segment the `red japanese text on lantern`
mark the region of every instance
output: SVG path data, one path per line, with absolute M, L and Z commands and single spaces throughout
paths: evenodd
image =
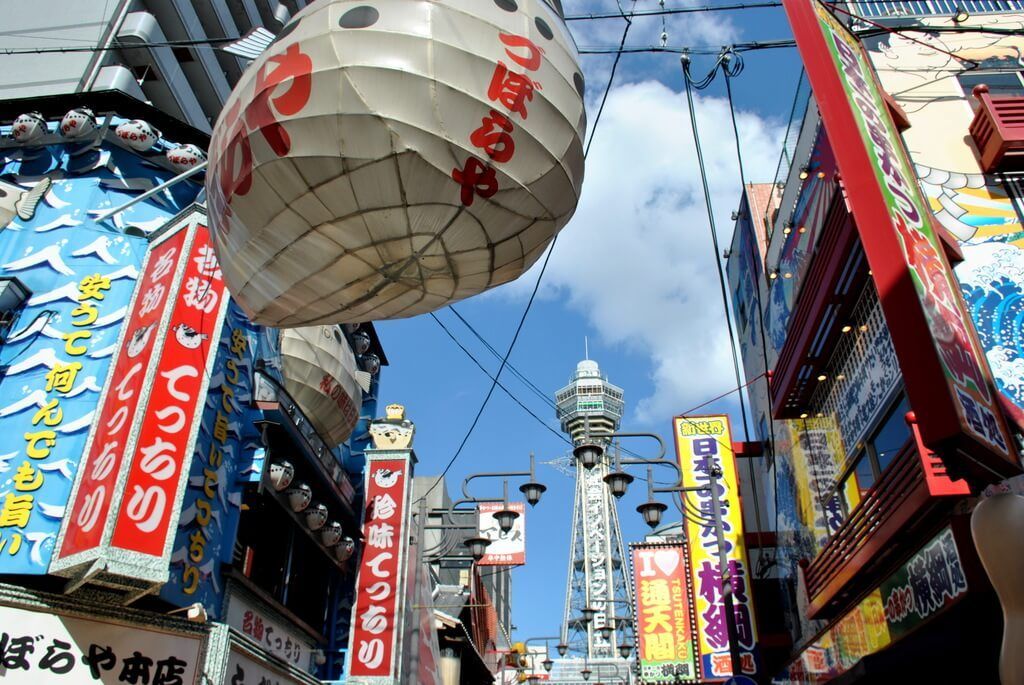
M 487 95 L 489 100 L 508 111 L 508 116 L 494 108 L 481 121 L 481 125 L 470 134 L 470 143 L 486 155 L 488 162 L 474 156 L 469 156 L 461 168 L 455 166 L 450 175 L 460 187 L 460 201 L 463 206 L 471 206 L 476 196 L 486 199 L 494 196 L 499 190 L 497 174 L 492 164 L 508 163 L 515 155 L 515 144 L 512 134 L 515 126 L 509 115 L 516 115 L 525 121 L 528 117 L 528 105 L 533 99 L 535 90 L 541 90 L 541 84 L 526 73 L 538 71 L 542 62 L 543 50 L 526 37 L 512 34 L 498 33 L 508 59 L 525 71 L 517 71 L 502 60 L 498 60 L 488 86 Z

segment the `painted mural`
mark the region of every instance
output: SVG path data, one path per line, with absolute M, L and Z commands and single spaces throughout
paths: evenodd
M 43 135 L 38 146 L 0 147 L 0 276 L 18 278 L 32 293 L 23 309 L 17 312 L 0 352 L 0 426 L 8 439 L 0 452 L 0 573 L 46 574 L 56 537 L 109 366 L 146 249 L 146 236 L 195 199 L 199 186 L 188 182 L 138 205 L 111 221 L 97 223 L 96 215 L 175 175 L 135 153 L 102 141 L 103 128 L 85 142 L 71 144 L 55 135 Z
M 954 268 L 999 389 L 1011 401 L 1004 404 L 1019 421 L 1024 423 L 1024 338 L 1019 334 L 1024 316 L 1024 227 L 1013 197 L 1020 198 L 1020 183 L 982 174 L 968 129 L 973 116 L 971 88 L 981 82 L 1005 83 L 1008 79 L 1019 78 L 1021 38 L 980 32 L 940 32 L 933 29 L 951 26 L 948 18 L 932 18 L 918 24 L 923 30 L 905 35 L 887 34 L 864 40 L 883 86 L 906 111 L 912 126 L 903 134 L 925 193 L 938 222 L 959 240 L 966 260 Z M 1024 26 L 1024 15 L 987 15 L 970 18 L 965 24 L 1019 30 Z M 1024 85 L 1013 94 L 1024 95 Z M 935 139 L 949 141 L 935 146 Z M 912 42 L 910 36 L 925 44 Z
M 252 363 L 257 341 L 257 327 L 249 322 L 236 304 L 231 301 L 222 329 L 199 431 L 196 439 L 189 478 L 171 556 L 170 579 L 161 589 L 161 597 L 182 606 L 200 601 L 214 620 L 221 618 L 224 590 L 220 569 L 223 563 L 230 563 L 240 517 L 244 483 L 258 479 L 262 469 L 253 463 L 256 453 L 263 454 L 258 427 L 253 423 L 259 418 L 258 411 L 251 407 L 253 378 Z

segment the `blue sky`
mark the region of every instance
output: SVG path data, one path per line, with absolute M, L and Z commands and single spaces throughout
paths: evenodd
M 614 383 L 624 388 L 627 406 L 623 430 L 659 432 L 671 444 L 671 418 L 735 386 L 712 251 L 677 55 L 623 56 L 589 159 L 578 213 L 561 233 L 540 291 L 510 361 L 549 396 L 566 383 L 590 338 L 590 354 Z M 382 402 L 403 402 L 417 427 L 418 475 L 438 474 L 457 449 L 491 383 L 429 316 L 376 324 L 391 363 L 382 380 Z M 513 571 L 513 622 L 518 628 L 514 638 L 559 634 L 564 601 L 574 482 L 550 467 L 540 465 L 537 476 L 550 488 L 541 503 L 527 513 L 528 565 Z M 746 70 L 734 81 L 747 176 L 750 181 L 772 180 L 799 72 L 795 49 L 746 52 Z M 463 478 L 474 472 L 526 469 L 531 450 L 544 462 L 566 453 L 566 446 L 498 389 L 448 478 L 449 493 L 456 493 Z M 729 244 L 740 186 L 722 76 L 708 90 L 700 93 L 696 104 L 722 248 Z M 737 12 L 676 15 L 666 25 L 669 46 L 718 46 L 732 42 L 791 38 L 781 7 Z M 537 267 L 517 281 L 456 306 L 460 312 L 501 353 L 507 348 L 537 276 Z M 617 46 L 623 27 L 622 20 L 571 22 L 570 27 L 579 46 Z M 591 127 L 611 63 L 610 56 L 583 57 Z M 647 530 L 634 509 L 645 495 L 636 485 L 619 504 L 625 542 L 640 540 Z M 449 311 L 437 315 L 493 374 L 500 365 Z M 553 411 L 506 371 L 501 379 L 530 409 L 557 430 Z M 658 45 L 662 30 L 661 18 L 636 19 L 627 44 Z M 563 0 L 567 14 L 615 9 L 615 0 Z M 501 482 L 474 482 L 476 496 L 500 496 Z M 704 74 L 713 58 L 695 58 L 694 74 Z M 710 406 L 705 411 L 736 411 L 735 400 Z M 654 443 L 637 442 L 632 449 L 653 455 Z M 636 9 L 657 9 L 657 0 L 637 0 Z M 682 7 L 687 0 L 666 0 L 666 7 Z M 733 431 L 741 432 L 737 412 Z

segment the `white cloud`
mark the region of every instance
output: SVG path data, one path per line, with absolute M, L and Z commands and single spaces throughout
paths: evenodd
M 560 237 L 545 278 L 543 296 L 561 299 L 584 315 L 606 342 L 625 346 L 650 357 L 652 395 L 631 399 L 637 422 L 655 424 L 735 386 L 700 177 L 684 95 L 652 80 L 615 87 L 611 92 L 587 164 L 585 184 L 577 213 Z M 699 97 L 696 107 L 721 248 L 729 246 L 733 225 L 729 215 L 738 206 L 740 185 L 727 101 L 719 98 Z M 775 124 L 745 111 L 738 116 L 747 178 L 753 181 L 773 178 L 783 131 Z M 534 285 L 537 267 L 507 291 L 521 295 Z

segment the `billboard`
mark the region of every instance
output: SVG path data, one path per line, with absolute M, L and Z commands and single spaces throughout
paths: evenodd
M 756 674 L 758 670 L 757 638 L 748 561 L 745 547 L 739 485 L 728 416 L 723 415 L 675 417 L 674 434 L 683 486 L 702 489 L 695 493 L 696 507 L 704 518 L 711 519 L 715 514 L 711 499 L 712 478 L 708 466 L 708 460 L 722 471 L 717 484 L 729 571 L 732 582 L 733 608 L 743 674 Z M 687 517 L 686 536 L 689 545 L 696 625 L 700 658 L 701 675 L 704 680 L 725 679 L 733 674 L 715 525 Z
M 1010 475 L 1020 471 L 995 395 L 992 378 L 941 243 L 932 223 L 931 211 L 918 186 L 915 173 L 890 116 L 872 68 L 857 38 L 816 0 L 784 0 L 784 4 L 841 173 L 849 204 L 876 283 L 894 345 L 902 358 L 915 360 L 903 368 L 908 397 L 918 411 L 922 436 L 932 446 L 950 442 L 971 446 L 971 452 L 991 469 Z
M 256 346 L 257 331 L 237 305 L 230 303 L 217 347 L 216 359 L 207 393 L 198 435 L 192 453 L 192 463 L 170 559 L 170 579 L 161 589 L 161 597 L 182 606 L 199 600 L 214 619 L 220 619 L 224 589 L 219 570 L 222 563 L 230 563 L 241 510 L 242 482 L 261 475 L 262 469 L 253 470 L 256 453 L 263 450 L 251 405 L 253 377 L 253 357 Z
M 94 140 L 72 145 L 62 140 L 57 144 L 3 149 L 0 140 L 0 276 L 19 279 L 32 293 L 7 331 L 0 354 L 0 427 L 9 440 L 0 451 L 0 574 L 47 574 L 60 528 L 118 341 L 147 247 L 145 236 L 193 201 L 200 186 L 185 181 L 172 190 L 139 203 L 117 217 L 115 222 L 96 222 L 96 213 L 120 204 L 174 175 L 119 147 Z M 34 205 L 16 199 L 37 201 Z
M 517 566 L 526 564 L 525 525 L 525 504 L 521 502 L 511 502 L 507 504 L 509 510 L 517 512 L 519 516 L 514 520 L 511 530 L 506 533 L 502 531 L 494 514 L 506 508 L 506 504 L 502 502 L 483 502 L 478 505 L 478 531 L 480 536 L 492 540 L 484 555 L 476 564 L 483 566 Z
M 403 615 L 402 603 L 404 574 L 398 571 L 403 568 L 408 550 L 409 493 L 411 481 L 411 464 L 408 451 L 404 456 L 390 456 L 378 453 L 367 457 L 367 470 L 363 532 L 364 544 L 356 585 L 356 597 L 352 612 L 347 665 L 348 671 L 346 682 L 371 684 L 397 681 L 401 650 L 399 626 Z
M 698 676 L 694 617 L 691 613 L 692 593 L 688 561 L 685 546 L 680 543 L 638 543 L 630 545 L 635 605 L 635 630 L 640 683 L 650 684 L 667 682 L 696 681 Z
M 165 582 L 171 543 L 202 407 L 199 399 L 206 390 L 215 345 L 208 340 L 217 338 L 228 299 L 207 231 L 197 213 L 183 219 L 154 244 L 143 268 L 143 277 L 128 314 L 115 368 L 104 389 L 94 431 L 86 448 L 86 457 L 58 543 L 59 553 L 50 571 L 64 573 L 104 556 L 110 572 L 154 582 Z M 108 554 L 108 547 L 120 548 L 116 555 Z

